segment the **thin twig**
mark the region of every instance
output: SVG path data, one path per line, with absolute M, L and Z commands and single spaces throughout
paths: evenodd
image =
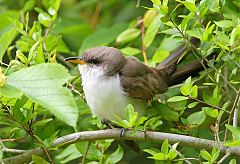
M 142 44 L 142 53 L 144 58 L 144 62 L 147 66 L 148 64 L 148 62 L 146 53 L 146 49 L 144 41 L 144 37 L 145 29 L 143 22 L 141 24 L 141 30 Z
M 91 20 L 91 26 L 94 30 L 96 27 L 97 23 L 101 10 L 102 10 L 103 2 L 102 0 L 98 0 L 97 3 L 94 13 Z
M 177 150 L 175 150 L 177 154 L 178 154 L 181 159 L 179 160 L 184 160 L 186 163 L 190 164 L 192 163 L 185 158 L 182 157 L 184 157 L 181 152 L 180 152 Z M 172 148 L 172 145 L 169 144 L 169 147 Z
M 27 136 L 26 134 L 26 136 L 19 138 L 11 139 L 13 138 L 1 139 L 0 138 L 0 142 L 15 142 L 26 138 Z
M 89 141 L 85 150 L 82 160 L 81 164 L 84 164 L 88 153 L 88 151 L 91 145 L 92 141 Z
M 217 106 L 206 102 L 196 98 L 193 98 L 189 96 L 189 99 L 196 101 L 202 104 L 212 108 L 217 109 L 221 111 L 221 110 L 226 112 L 229 113 L 231 113 L 229 111 L 225 110 L 224 110 L 221 108 Z
M 236 128 L 238 127 L 238 123 L 239 109 L 238 110 L 239 105 L 240 91 L 240 89 L 237 94 L 236 100 L 236 104 L 233 110 L 234 110 L 233 119 L 233 127 L 237 127 Z
M 230 113 L 227 124 L 230 124 L 231 122 L 232 116 L 234 112 L 234 111 L 237 106 L 239 100 L 240 94 L 239 90 L 238 92 L 235 99 L 234 103 L 230 112 Z M 227 128 L 225 129 L 224 142 L 225 142 L 227 138 L 228 133 L 228 129 Z
M 221 164 L 225 159 L 226 161 L 226 157 L 227 158 L 232 154 L 230 153 L 226 153 L 217 163 L 217 164 Z

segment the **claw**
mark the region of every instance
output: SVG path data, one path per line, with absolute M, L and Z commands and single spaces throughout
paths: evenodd
M 128 129 L 124 128 L 121 128 L 120 133 L 120 137 L 123 141 L 123 138 L 125 134 Z

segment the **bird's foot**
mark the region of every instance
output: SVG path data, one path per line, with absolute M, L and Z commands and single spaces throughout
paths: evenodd
M 104 125 L 105 125 L 110 129 L 114 129 L 115 128 L 111 123 L 109 120 L 105 119 L 101 119 L 101 123 Z

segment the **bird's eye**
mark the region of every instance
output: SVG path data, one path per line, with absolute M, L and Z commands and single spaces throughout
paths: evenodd
M 99 64 L 99 61 L 96 59 L 90 59 L 88 62 L 88 63 L 93 64 Z

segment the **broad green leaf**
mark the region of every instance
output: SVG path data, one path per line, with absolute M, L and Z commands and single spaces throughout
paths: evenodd
M 200 154 L 205 160 L 210 161 L 212 157 L 206 150 L 202 150 L 201 149 Z
M 219 113 L 217 109 L 213 109 L 209 107 L 202 107 L 202 108 L 206 114 L 210 116 L 210 117 L 217 118 Z
M 190 94 L 191 86 L 187 85 L 183 85 L 180 89 L 181 93 L 185 96 L 188 96 Z
M 170 51 L 157 49 L 152 59 L 152 61 L 157 62 L 155 63 L 159 63 L 162 62 L 165 58 L 169 56 L 170 53 L 168 52 Z
M 141 53 L 141 50 L 140 50 L 136 48 L 130 47 L 127 47 L 120 49 L 121 53 L 123 53 L 125 55 L 129 56 L 133 56 Z
M 34 122 L 33 127 L 41 126 L 48 123 L 49 122 L 53 120 L 52 118 L 48 118 L 50 119 L 39 120 L 41 121 Z
M 229 163 L 230 164 L 237 164 L 236 159 L 231 159 Z
M 168 139 L 165 139 L 161 147 L 161 153 L 165 154 L 166 155 L 167 155 L 169 150 Z
M 233 27 L 233 22 L 230 20 L 223 20 L 219 21 L 218 22 L 216 21 L 213 22 L 219 27 L 224 28 L 228 28 Z
M 2 35 L 1 34 L 0 41 L 0 62 L 2 62 L 3 55 L 4 55 L 8 47 L 14 39 L 15 38 L 17 33 L 15 29 L 12 29 L 6 32 Z
M 158 153 L 154 155 L 151 157 L 147 157 L 150 158 L 157 160 L 165 160 L 165 155 L 162 153 Z
M 179 114 L 176 112 L 172 110 L 165 104 L 160 103 L 156 101 L 153 101 L 152 104 L 154 108 L 158 109 L 159 115 L 162 116 L 163 119 L 170 121 L 178 121 L 179 117 Z
M 51 17 L 46 13 L 44 11 L 43 13 L 39 13 L 38 18 L 39 22 L 46 27 L 48 27 L 51 21 Z
M 169 154 L 169 160 L 172 160 L 177 157 L 178 154 L 177 153 L 175 150 L 170 149 L 168 156 Z
M 232 126 L 233 125 L 225 124 L 226 128 L 230 131 L 231 131 L 233 135 L 236 140 L 240 140 L 240 130 L 239 129 Z
M 111 153 L 106 162 L 108 164 L 113 164 L 117 163 L 122 159 L 124 152 L 121 146 L 119 144 L 118 147 L 112 154 Z
M 34 155 L 32 155 L 32 159 L 34 163 L 39 164 L 48 164 L 50 163 L 46 161 L 41 157 Z
M 141 32 L 142 31 L 136 28 L 130 28 L 126 30 L 119 34 L 119 35 L 116 40 L 116 42 L 121 43 L 127 43 L 135 39 L 140 35 Z
M 203 34 L 202 29 L 201 31 L 198 27 L 196 30 L 196 28 L 192 30 L 187 30 L 186 33 L 187 34 L 191 36 L 195 37 L 199 39 L 201 39 Z
M 205 120 L 206 119 L 206 115 L 205 115 L 204 111 L 198 111 L 200 112 L 196 112 L 187 117 L 187 122 L 192 125 L 201 125 Z
M 126 28 L 126 24 L 117 24 L 113 26 L 108 28 L 102 28 L 93 33 L 85 38 L 82 44 L 80 49 L 79 50 L 79 54 L 80 54 L 87 49 L 99 46 L 104 46 L 109 44 L 114 41 L 119 34 Z
M 185 7 L 189 10 L 194 13 L 196 13 L 197 9 L 195 3 L 193 2 L 184 1 L 183 3 Z
M 233 141 L 226 141 L 224 144 L 224 146 L 229 146 L 230 147 L 235 146 L 233 147 L 238 146 L 240 146 L 240 140 L 235 140 Z
M 171 97 L 171 98 L 166 101 L 168 102 L 176 102 L 186 100 L 190 98 L 183 96 L 173 96 L 175 97 Z
M 145 27 L 148 27 L 152 21 L 153 21 L 157 14 L 158 13 L 154 10 L 147 10 L 145 14 L 144 13 L 143 23 Z
M 134 109 L 133 105 L 129 104 L 128 104 L 126 108 L 126 118 L 128 122 L 131 120 L 134 114 Z
M 194 85 L 191 89 L 191 93 L 190 94 L 192 98 L 197 98 L 198 94 L 198 89 L 197 85 Z
M 156 35 L 157 34 L 161 24 L 160 17 L 161 16 L 158 16 L 154 18 L 154 19 L 149 26 L 146 31 L 146 33 L 144 39 L 144 45 L 147 47 L 149 47 L 153 41 Z
M 238 26 L 232 30 L 230 38 L 230 45 L 233 46 L 238 40 L 240 36 L 240 26 Z M 1 54 L 0 56 L 1 58 Z
M 219 4 L 219 0 L 206 0 L 208 8 L 211 12 L 218 12 L 220 8 Z
M 77 118 L 78 120 L 77 108 L 72 95 L 70 91 L 66 88 L 62 87 L 63 84 L 67 82 L 71 78 L 67 71 L 64 67 L 58 64 L 41 64 L 27 68 L 22 69 L 12 74 L 8 77 L 7 84 L 12 86 L 22 92 L 27 96 L 37 103 L 45 107 L 54 115 L 59 119 L 63 121 L 67 124 L 75 128 L 76 128 Z

